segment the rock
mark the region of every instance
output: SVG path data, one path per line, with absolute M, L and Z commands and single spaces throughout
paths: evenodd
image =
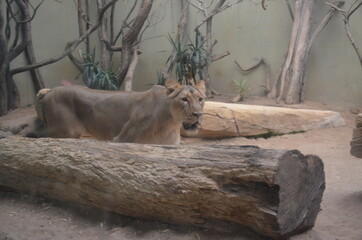
M 32 107 L 28 107 L 28 108 L 17 109 L 10 112 L 7 115 L 0 117 L 0 132 L 2 136 L 17 135 L 24 136 L 35 129 L 35 124 L 36 116 L 35 111 Z
M 190 137 L 211 138 L 236 137 L 243 136 L 258 136 L 266 134 L 284 134 L 305 131 L 320 128 L 331 128 L 345 125 L 345 121 L 338 112 L 329 111 L 285 108 L 283 107 L 272 107 L 252 105 L 235 104 L 215 102 L 205 102 L 203 123 L 197 134 L 183 131 L 181 135 Z

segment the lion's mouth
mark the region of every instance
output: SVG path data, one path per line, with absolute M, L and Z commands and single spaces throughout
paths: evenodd
M 200 123 L 201 122 L 197 121 L 193 123 L 183 122 L 183 128 L 186 130 L 194 130 L 198 129 L 199 125 L 200 127 Z

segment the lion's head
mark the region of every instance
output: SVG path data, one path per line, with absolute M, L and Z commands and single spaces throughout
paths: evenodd
M 195 85 L 182 85 L 175 81 L 168 80 L 165 85 L 166 90 L 171 106 L 171 113 L 173 117 L 182 121 L 183 128 L 186 130 L 195 130 L 198 128 L 202 121 L 205 93 L 205 85 L 204 81 L 200 81 Z

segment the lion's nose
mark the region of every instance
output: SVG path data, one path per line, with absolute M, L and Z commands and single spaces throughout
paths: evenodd
M 193 112 L 192 115 L 197 118 L 200 118 L 202 115 L 202 113 L 200 112 Z

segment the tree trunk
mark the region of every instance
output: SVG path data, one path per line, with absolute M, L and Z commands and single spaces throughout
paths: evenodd
M 211 91 L 210 81 L 209 68 L 210 65 L 212 60 L 212 52 L 213 48 L 212 37 L 212 17 L 211 17 L 207 20 L 206 25 L 206 53 L 207 51 L 206 63 L 205 67 L 203 69 L 203 79 L 201 79 L 205 81 L 206 93 L 207 98 L 212 96 Z
M 12 137 L 0 140 L 0 186 L 23 192 L 28 192 L 66 201 L 70 201 L 133 217 L 176 224 L 222 229 L 247 227 L 261 234 L 274 239 L 285 239 L 291 235 L 312 228 L 319 210 L 325 184 L 323 162 L 316 156 L 309 155 L 305 156 L 295 150 L 266 150 L 250 146 L 167 146 L 113 143 L 88 140 L 62 139 L 33 139 Z
M 137 38 L 144 24 L 147 19 L 153 4 L 153 0 L 143 0 L 141 3 L 140 8 L 137 15 L 133 21 L 131 26 L 127 33 L 123 36 L 122 40 L 121 63 L 117 71 L 117 75 L 120 81 L 120 84 L 122 84 L 132 60 L 133 48 L 137 40 Z
M 291 68 L 292 72 L 285 100 L 287 104 L 294 104 L 299 103 L 303 100 L 302 95 L 304 86 L 307 61 L 309 54 L 308 48 L 310 40 L 310 35 L 313 17 L 315 6 L 315 0 L 305 0 L 303 8 L 303 16 L 302 20 L 299 24 L 300 32 L 299 36 L 297 40 L 296 45 L 293 61 Z
M 137 56 L 141 53 L 140 50 L 139 51 L 138 46 L 135 46 L 133 50 L 133 57 L 130 65 L 127 72 L 125 79 L 125 85 L 124 90 L 127 91 L 132 91 L 132 86 L 134 73 L 136 68 L 138 64 L 139 57 Z
M 362 158 L 362 114 L 358 114 L 356 118 L 356 127 L 353 131 L 353 137 L 351 143 L 350 142 L 351 147 L 350 154 L 358 158 Z
M 8 111 L 7 106 L 7 91 L 6 84 L 5 69 L 7 58 L 7 53 L 8 55 L 7 49 L 7 45 L 3 31 L 4 21 L 3 16 L 1 11 L 0 14 L 0 116 L 6 115 Z M 3 8 L 3 3 L 4 2 L 0 1 L 0 9 L 2 12 Z
M 8 106 L 7 108 L 8 102 L 7 92 L 6 81 L 5 70 L 3 66 L 1 66 L 0 69 L 0 116 L 6 115 L 8 112 Z M 0 49 L 0 51 L 4 51 L 2 50 Z
M 188 4 L 187 0 L 180 0 L 181 2 L 181 9 L 182 9 L 180 17 L 178 22 L 177 29 L 177 34 L 176 39 L 179 39 L 183 45 L 185 42 L 185 33 L 187 30 L 189 14 L 189 2 Z M 169 58 L 166 63 L 162 70 L 162 74 L 164 79 L 169 79 L 169 75 L 171 71 L 172 60 Z M 173 51 L 171 55 L 174 55 L 175 51 L 175 49 L 173 49 Z
M 107 48 L 105 43 L 102 39 L 108 39 L 108 18 L 106 14 L 105 13 L 101 19 L 101 23 L 100 26 L 98 30 L 98 34 L 100 41 L 100 46 L 101 51 L 100 56 L 100 64 L 101 68 L 105 71 L 108 71 L 110 67 L 111 57 L 111 55 Z M 101 10 L 106 4 L 105 0 L 97 0 L 98 12 L 99 14 Z
M 313 15 L 315 7 L 315 0 L 296 0 L 295 5 L 295 14 L 291 36 L 288 51 L 287 57 L 282 70 L 279 84 L 275 84 L 275 87 L 279 87 L 279 91 L 272 90 L 269 96 L 278 95 L 277 102 L 285 99 L 285 103 L 292 104 L 300 103 L 302 99 L 303 90 L 305 78 L 306 65 L 309 51 L 310 41 L 310 34 Z
M 18 89 L 10 73 L 10 67 L 9 65 L 4 69 L 5 73 L 6 86 L 7 96 L 7 109 L 9 110 L 13 110 L 20 107 L 20 94 Z

